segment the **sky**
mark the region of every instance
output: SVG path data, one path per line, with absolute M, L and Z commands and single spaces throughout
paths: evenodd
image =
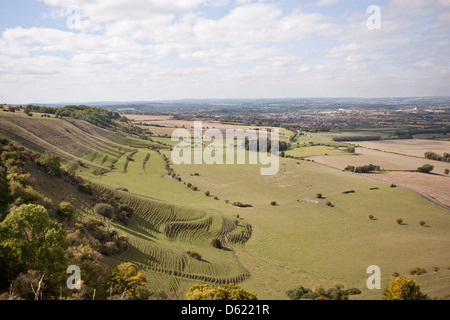
M 1 0 L 0 5 L 0 102 L 13 104 L 112 101 L 144 101 L 190 99 L 232 98 L 384 97 L 450 96 L 450 0 L 283 0 L 279 1 L 247 0 Z

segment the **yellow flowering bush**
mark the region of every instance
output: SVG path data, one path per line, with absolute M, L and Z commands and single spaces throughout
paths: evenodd
M 252 293 L 247 291 L 240 287 L 234 284 L 230 284 L 215 286 L 208 284 L 203 284 L 199 285 L 193 285 L 189 290 L 186 296 L 188 300 L 257 300 L 256 295 Z
M 413 279 L 408 277 L 403 276 L 399 276 L 392 280 L 388 285 L 384 292 L 383 298 L 386 300 L 422 300 L 427 297 L 420 291 L 420 287 L 417 282 Z

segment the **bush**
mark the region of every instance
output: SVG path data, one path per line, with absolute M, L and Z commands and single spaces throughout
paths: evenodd
M 73 217 L 74 212 L 74 208 L 73 207 L 70 203 L 66 202 L 61 202 L 59 205 L 57 212 L 57 213 L 61 218 L 69 220 Z
M 119 253 L 119 249 L 118 248 L 114 242 L 110 241 L 111 242 L 107 242 L 101 247 L 100 252 L 108 256 L 111 256 Z
M 111 205 L 104 203 L 100 203 L 96 205 L 95 204 L 94 211 L 95 213 L 110 219 L 113 217 L 114 213 L 114 209 Z
M 419 222 L 421 226 L 425 226 L 426 224 L 426 222 L 422 220 Z
M 208 198 L 210 195 L 210 191 L 206 191 L 205 194 Z
M 276 201 L 272 201 L 270 204 L 273 206 L 277 206 L 277 202 Z
M 427 273 L 426 269 L 418 267 L 416 267 L 410 270 L 410 272 L 411 275 L 422 275 L 426 273 Z
M 403 219 L 400 218 L 395 221 L 400 225 L 403 224 Z
M 372 220 L 374 219 L 374 216 L 373 215 L 369 215 L 369 219 Z
M 55 176 L 59 176 L 62 174 L 61 163 L 61 159 L 56 155 L 50 152 L 46 152 L 45 154 L 41 156 L 38 160 L 38 163 L 47 169 L 47 172 L 51 175 Z
M 426 164 L 421 167 L 417 168 L 417 172 L 426 173 L 430 173 L 434 168 L 434 166 L 429 164 Z
M 234 206 L 243 208 L 252 207 L 252 205 L 250 204 L 244 204 L 240 202 L 233 202 L 232 205 Z
M 445 169 L 444 173 L 447 175 L 449 175 L 450 171 L 449 169 Z
M 215 238 L 214 238 L 211 243 L 212 246 L 218 249 L 223 249 L 223 246 L 220 240 L 221 239 Z
M 315 196 L 319 199 L 322 199 L 322 195 L 323 194 L 319 193 Z
M 296 288 L 297 289 L 287 291 L 286 293 L 290 299 L 294 300 L 298 300 L 302 298 L 305 294 L 313 292 L 310 290 L 312 289 L 305 288 L 302 286 L 300 286 Z
M 10 183 L 10 194 L 11 196 L 14 200 L 20 198 L 23 194 L 25 189 L 21 183 L 14 181 Z
M 325 204 L 329 207 L 334 207 L 334 205 L 330 202 L 329 201 Z
M 439 267 L 435 266 L 433 269 L 434 272 L 437 272 L 441 269 Z
M 384 291 L 383 294 L 383 300 L 422 300 L 426 299 L 426 295 L 425 295 L 420 291 L 420 287 L 417 282 L 410 278 L 401 276 L 392 280 Z
M 257 300 L 257 296 L 234 284 L 230 284 L 220 285 L 216 287 L 209 284 L 203 284 L 199 285 L 193 285 L 189 290 L 186 296 L 188 300 Z
M 78 191 L 79 191 L 86 194 L 90 195 L 94 194 L 93 193 L 92 189 L 90 185 L 86 183 L 82 184 L 79 184 L 77 187 Z
M 188 256 L 192 257 L 193 258 L 198 260 L 202 260 L 202 255 L 197 252 L 193 250 L 189 250 L 191 251 L 186 252 Z

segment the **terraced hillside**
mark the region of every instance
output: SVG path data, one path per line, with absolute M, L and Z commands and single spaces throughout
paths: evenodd
M 99 128 L 81 120 L 69 119 L 42 118 L 38 117 L 30 118 L 20 114 L 0 114 L 0 135 L 5 137 L 34 151 L 43 153 L 48 150 L 57 154 L 65 160 L 80 160 L 84 164 L 78 173 L 92 181 L 92 187 L 101 194 L 119 197 L 135 211 L 133 217 L 127 225 L 109 222 L 110 227 L 114 228 L 127 236 L 132 247 L 128 252 L 107 260 L 112 267 L 122 262 L 134 262 L 147 272 L 149 280 L 149 289 L 154 292 L 186 291 L 194 282 L 225 283 L 239 283 L 250 276 L 237 259 L 230 247 L 236 244 L 243 244 L 250 236 L 245 222 L 236 223 L 218 213 L 204 211 L 186 206 L 174 205 L 167 201 L 154 198 L 152 189 L 147 189 L 144 181 L 152 181 L 151 185 L 157 190 L 163 189 L 171 196 L 174 180 L 166 177 L 167 174 L 162 156 L 148 147 L 154 144 L 125 135 Z M 83 206 L 78 214 L 79 218 L 94 215 L 92 207 Z M 100 176 L 93 175 L 91 168 L 107 167 L 109 174 Z M 211 247 L 211 241 L 214 237 L 220 239 L 226 248 L 222 250 Z M 200 260 L 190 257 L 187 251 L 195 251 L 202 255 Z M 116 189 L 121 185 L 136 192 L 124 192 Z M 188 189 L 183 187 L 183 192 L 191 196 Z
M 2 113 L 0 117 L 0 132 L 3 136 L 36 152 L 42 153 L 48 150 L 57 154 L 63 158 L 69 160 L 79 160 L 96 167 L 107 167 L 113 165 L 121 156 L 127 152 L 131 152 L 137 146 L 145 146 L 149 144 L 139 140 L 130 138 L 120 134 L 104 129 L 95 126 L 87 122 L 81 120 L 49 118 L 40 118 L 37 114 L 33 117 L 28 117 L 18 113 Z

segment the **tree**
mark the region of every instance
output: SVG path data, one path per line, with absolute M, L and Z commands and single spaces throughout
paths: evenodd
M 429 164 L 426 164 L 421 167 L 417 168 L 417 172 L 428 173 L 430 173 L 434 168 L 434 166 Z
M 350 146 L 348 147 L 347 147 L 345 151 L 349 153 L 355 153 L 355 147 L 351 146 Z
M 11 212 L 0 225 L 0 248 L 7 251 L 14 260 L 18 262 L 22 270 L 50 271 L 48 272 L 58 271 L 65 263 L 65 249 L 68 247 L 65 239 L 65 233 L 60 224 L 50 219 L 48 212 L 44 207 L 39 205 L 30 204 L 21 206 L 12 210 Z
M 52 153 L 47 151 L 43 156 L 42 154 L 38 161 L 41 165 L 45 167 L 50 175 L 56 176 L 60 176 L 62 174 L 61 163 L 61 159 L 56 155 Z
M 201 285 L 193 285 L 189 290 L 186 296 L 188 300 L 257 300 L 257 296 L 234 284 L 230 284 L 215 286 L 208 284 L 203 284 Z
M 403 276 L 401 276 L 392 280 L 384 291 L 383 296 L 383 300 L 422 300 L 426 299 L 426 295 L 425 295 L 420 291 L 420 287 L 416 281 L 411 278 Z
M 444 173 L 447 175 L 449 175 L 450 171 L 449 169 L 445 169 Z
M 149 292 L 146 287 L 147 280 L 145 275 L 141 272 L 140 272 L 138 267 L 132 263 L 129 262 L 121 264 L 113 271 L 108 280 L 107 283 L 110 287 L 113 294 L 117 294 L 121 296 L 121 298 L 128 300 L 143 300 L 149 298 Z

